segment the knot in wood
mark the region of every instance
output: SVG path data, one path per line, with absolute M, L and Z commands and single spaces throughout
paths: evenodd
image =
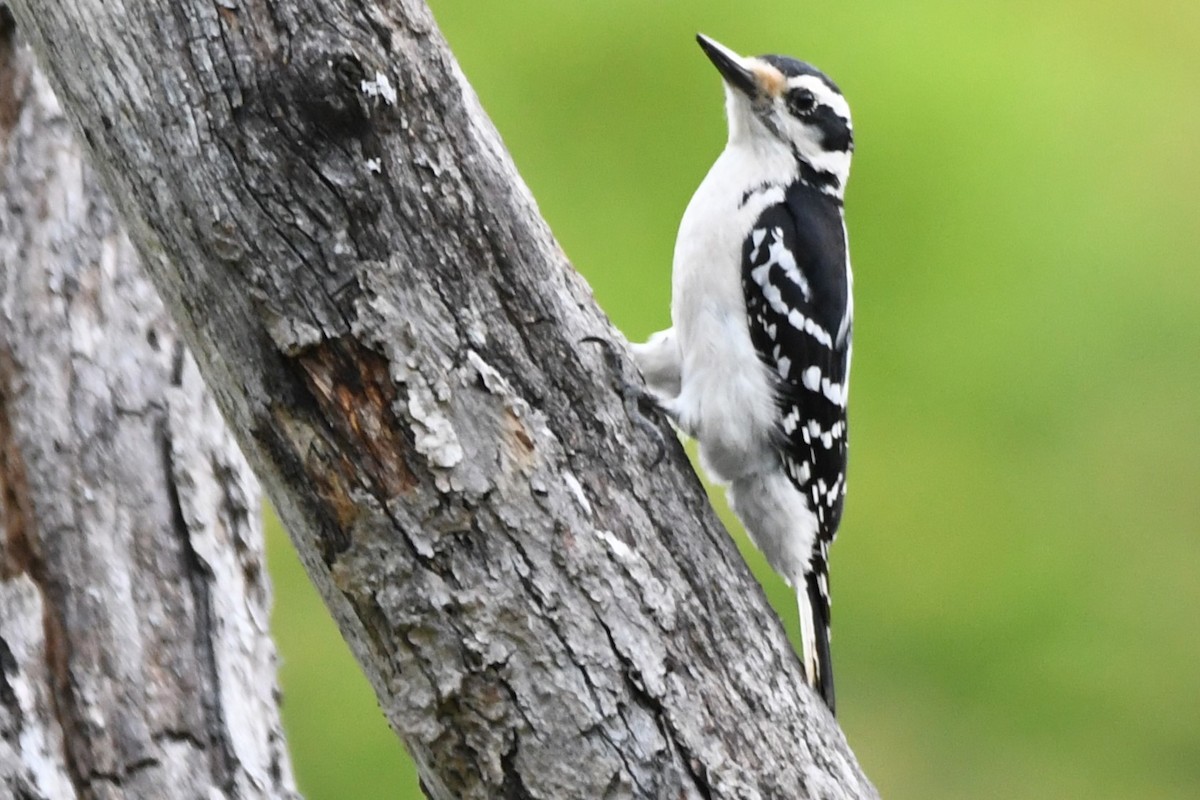
M 351 53 L 332 53 L 314 48 L 307 53 L 295 54 L 286 78 L 287 85 L 285 91 L 304 125 L 309 131 L 334 141 L 364 137 L 371 129 L 371 97 L 363 91 L 364 84 L 370 77 L 359 58 Z

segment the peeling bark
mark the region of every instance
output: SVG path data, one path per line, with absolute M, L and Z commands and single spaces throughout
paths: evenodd
M 222 411 L 280 512 L 304 563 L 372 684 L 387 717 L 419 763 L 424 788 L 434 798 L 874 798 L 833 719 L 805 688 L 791 647 L 677 446 L 655 470 L 645 466 L 655 447 L 628 419 L 599 352 L 578 343 L 586 335 L 618 336 L 558 248 L 423 2 L 146 0 L 133 5 L 79 0 L 26 2 L 12 4 L 125 218 L 149 271 L 193 351 Z
M 268 630 L 270 591 L 265 573 L 258 487 L 151 284 L 143 277 L 131 246 L 29 49 L 14 47 L 12 18 L 0 7 L 0 519 L 0 796 L 8 798 L 287 798 L 296 796 L 277 709 L 274 648 Z

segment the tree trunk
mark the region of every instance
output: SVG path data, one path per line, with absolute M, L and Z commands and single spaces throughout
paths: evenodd
M 553 239 L 423 3 L 418 0 L 218 0 L 153 0 L 121 5 L 95 0 L 25 1 L 12 5 L 125 216 L 149 272 L 182 329 L 227 420 L 276 505 L 312 578 L 378 694 L 382 710 L 417 760 L 427 792 L 435 798 L 875 797 L 832 718 L 803 686 L 796 657 L 667 427 L 657 426 L 671 445 L 667 461 L 649 469 L 654 443 L 630 421 L 599 354 L 583 336 L 617 336 Z
M 12 18 L 0 7 L 0 493 L 0 795 L 6 798 L 275 798 L 296 796 L 277 709 L 274 648 L 268 633 L 269 585 L 265 574 L 258 488 L 152 286 L 140 273 L 136 257 L 30 50 L 14 46 Z

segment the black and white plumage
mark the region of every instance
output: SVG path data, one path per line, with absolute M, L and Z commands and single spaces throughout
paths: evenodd
M 702 35 L 699 43 L 724 77 L 729 134 L 728 144 L 695 193 L 681 221 L 673 263 L 672 326 L 632 349 L 653 394 L 684 432 L 697 438 L 705 471 L 727 486 L 730 504 L 771 566 L 796 588 L 800 609 L 806 678 L 833 711 L 835 704 L 829 645 L 828 550 L 840 523 L 846 488 L 847 406 L 853 312 L 852 279 L 842 205 L 853 145 L 850 109 L 836 86 L 814 67 L 783 56 L 743 57 Z

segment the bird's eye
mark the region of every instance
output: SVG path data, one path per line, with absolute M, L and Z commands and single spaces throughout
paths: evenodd
M 811 92 L 805 89 L 793 89 L 787 93 L 785 98 L 788 108 L 793 114 L 800 115 L 806 114 L 812 110 L 815 103 L 815 99 Z

